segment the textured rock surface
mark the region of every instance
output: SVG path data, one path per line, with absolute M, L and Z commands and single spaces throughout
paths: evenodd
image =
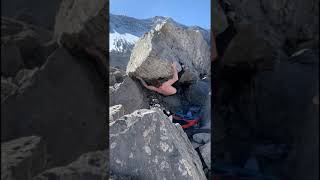
M 210 142 L 211 134 L 207 133 L 198 133 L 193 135 L 193 140 L 198 143 L 202 144 L 206 144 L 206 143 Z
M 68 165 L 63 167 L 59 167 L 47 170 L 38 175 L 31 180 L 68 180 L 72 179 L 83 180 L 102 180 L 107 179 L 108 167 L 108 151 L 97 151 L 95 152 L 90 152 L 82 155 L 76 160 Z
M 55 39 L 57 39 L 59 43 L 64 45 L 66 47 L 71 49 L 76 48 L 76 49 L 86 47 L 97 47 L 100 51 L 105 52 L 107 49 L 107 42 L 106 44 L 108 30 L 107 26 L 108 18 L 107 19 L 108 14 L 107 10 L 108 6 L 108 1 L 104 0 L 93 0 L 89 1 L 83 0 L 62 0 L 59 11 L 56 17 L 56 20 L 54 32 Z
M 183 131 L 180 125 L 172 124 L 168 118 L 161 112 L 157 110 L 143 110 L 138 110 L 131 114 L 125 116 L 110 124 L 110 170 L 116 174 L 126 174 L 138 179 L 190 179 L 206 179 L 202 167 L 201 162 L 198 155 L 192 146 L 186 135 Z
M 123 105 L 123 107 L 125 114 L 131 113 L 135 110 L 148 107 L 148 104 L 147 104 L 141 88 L 136 81 L 132 80 L 130 77 L 126 77 L 122 83 L 118 83 L 113 86 L 109 86 L 109 106 L 117 105 L 119 104 Z
M 158 26 L 152 31 L 146 34 L 136 43 L 131 55 L 127 68 L 127 74 L 134 76 L 139 76 L 147 80 L 162 78 L 171 78 L 173 75 L 171 64 L 174 61 L 182 63 L 191 70 L 189 71 L 197 75 L 208 73 L 210 61 L 210 51 L 208 43 L 205 40 L 201 32 L 193 30 L 189 30 L 170 21 L 168 21 Z M 182 69 L 178 64 L 178 72 Z
M 211 169 L 211 142 L 208 143 L 204 145 L 199 147 L 199 148 L 201 155 L 203 158 L 208 168 Z
M 47 157 L 45 145 L 41 138 L 36 136 L 30 136 L 28 137 L 24 137 L 1 143 L 1 180 L 9 180 L 14 179 L 18 180 L 20 179 L 31 180 L 32 177 L 43 170 L 45 169 Z
M 109 107 L 109 123 L 114 121 L 118 119 L 124 115 L 125 115 L 124 113 L 124 109 L 122 105 L 116 105 Z
M 109 71 L 109 86 L 113 86 L 114 85 L 117 83 L 119 83 L 123 82 L 126 76 L 125 70 L 124 72 L 123 70 L 110 66 Z
M 90 63 L 80 58 L 73 58 L 64 48 L 59 48 L 47 59 L 47 63 L 39 70 L 32 79 L 34 80 L 33 84 L 29 87 L 21 94 L 9 97 L 1 107 L 1 139 L 6 141 L 18 137 L 31 135 L 35 133 L 46 139 L 48 146 L 48 151 L 52 158 L 51 164 L 59 165 L 77 157 L 84 152 L 105 148 L 105 142 L 106 132 L 105 127 L 106 119 L 105 115 L 106 105 L 103 82 L 97 73 L 92 67 Z

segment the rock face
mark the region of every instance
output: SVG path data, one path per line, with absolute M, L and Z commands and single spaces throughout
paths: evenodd
M 90 152 L 80 156 L 77 160 L 64 167 L 59 167 L 47 170 L 38 175 L 31 180 L 68 180 L 72 179 L 83 180 L 102 180 L 107 178 L 108 168 L 107 164 L 108 158 L 108 151 L 97 151 L 95 152 Z
M 164 24 L 158 25 L 155 29 L 148 33 L 138 40 L 132 52 L 127 68 L 127 73 L 131 76 L 139 76 L 147 80 L 163 78 L 172 78 L 173 74 L 171 63 L 175 61 L 176 62 L 182 63 L 189 68 L 191 73 L 196 74 L 198 78 L 199 75 L 208 73 L 210 64 L 210 49 L 201 32 L 193 30 L 189 30 L 170 21 L 166 21 Z M 181 69 L 180 64 L 178 67 L 180 72 Z
M 22 68 L 33 68 L 42 65 L 46 59 L 45 55 L 52 52 L 44 52 L 44 44 L 51 40 L 51 33 L 41 28 L 26 24 L 26 23 L 8 18 L 1 17 L 1 66 L 2 70 L 1 74 L 4 76 L 14 76 Z
M 249 64 L 251 65 L 269 67 L 273 65 L 273 61 L 276 57 L 276 46 L 271 43 L 273 43 L 269 36 L 264 33 L 259 26 L 252 24 L 240 24 L 237 28 L 237 33 L 230 43 L 228 47 L 225 52 L 222 62 L 225 66 L 226 65 Z
M 75 59 L 63 48 L 59 48 L 47 59 L 47 63 L 33 76 L 33 84 L 27 88 L 21 93 L 8 97 L 1 107 L 1 140 L 6 141 L 14 138 L 36 134 L 46 139 L 48 144 L 48 153 L 52 156 L 52 165 L 57 165 L 68 162 L 69 159 L 74 159 L 84 152 L 105 148 L 105 142 L 106 132 L 105 127 L 106 119 L 105 115 L 106 105 L 103 83 L 97 72 L 92 69 L 92 64 L 80 58 Z
M 211 134 L 207 133 L 198 133 L 193 135 L 193 140 L 198 143 L 203 144 L 210 142 Z
M 124 113 L 124 109 L 122 105 L 116 105 L 109 107 L 109 122 L 112 122 L 118 119 L 124 115 L 125 115 Z
M 198 154 L 196 153 L 186 135 L 183 131 L 180 125 L 175 125 L 161 112 L 156 109 L 152 110 L 143 110 L 138 110 L 131 114 L 126 115 L 114 122 L 110 123 L 110 170 L 116 174 L 127 174 L 136 179 L 202 179 L 206 179 L 202 167 Z
M 36 136 L 30 136 L 28 137 L 24 137 L 12 140 L 7 142 L 1 143 L 1 179 L 3 180 L 20 179 L 31 180 L 33 176 L 42 171 L 46 167 L 47 157 L 45 145 L 41 138 Z
M 201 155 L 203 158 L 208 168 L 211 169 L 211 142 L 208 143 L 204 145 L 199 147 L 199 148 Z
M 127 114 L 131 113 L 135 110 L 148 107 L 141 88 L 136 82 L 129 77 L 126 77 L 122 83 L 118 83 L 113 86 L 109 86 L 109 106 L 111 106 L 121 104 L 123 107 L 125 114 Z
M 77 0 L 73 1 L 67 0 L 62 0 L 59 11 L 56 17 L 56 21 L 54 31 L 54 35 L 60 44 L 62 44 L 69 49 L 80 49 L 84 47 L 94 47 L 98 48 L 101 52 L 105 52 L 107 49 L 107 42 L 106 44 L 108 30 L 107 26 L 108 18 L 107 19 L 108 13 L 107 9 L 108 7 L 108 1 L 104 0 L 94 0 L 90 1 L 82 0 Z

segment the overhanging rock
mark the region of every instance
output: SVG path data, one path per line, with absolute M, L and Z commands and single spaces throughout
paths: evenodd
M 181 64 L 192 73 L 197 75 L 198 78 L 200 74 L 205 74 L 209 72 L 210 68 L 210 49 L 208 44 L 199 30 L 188 29 L 171 21 L 167 21 L 159 25 L 154 29 L 147 33 L 136 43 L 131 55 L 127 68 L 127 74 L 134 76 L 139 76 L 147 80 L 163 78 L 171 78 L 173 75 L 171 64 L 173 62 L 178 62 Z M 178 64 L 178 72 L 182 67 Z

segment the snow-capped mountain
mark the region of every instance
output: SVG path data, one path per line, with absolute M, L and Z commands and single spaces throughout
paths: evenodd
M 110 24 L 109 47 L 109 51 L 111 52 L 126 53 L 132 49 L 134 45 L 135 42 L 145 33 L 149 31 L 157 25 L 162 23 L 168 19 L 170 18 L 158 16 L 152 18 L 146 19 L 138 19 L 126 16 L 120 15 L 115 15 L 111 14 L 110 17 Z
M 130 57 L 131 51 L 133 48 L 135 43 L 144 33 L 148 32 L 159 24 L 163 23 L 166 21 L 170 21 L 178 25 L 183 27 L 188 28 L 195 30 L 199 30 L 204 36 L 209 45 L 210 38 L 209 31 L 198 26 L 194 26 L 188 27 L 179 23 L 175 21 L 170 17 L 156 16 L 152 18 L 144 19 L 138 19 L 122 15 L 118 15 L 110 14 L 109 19 L 110 17 L 109 29 L 110 27 L 109 41 L 110 63 L 111 66 L 117 66 L 121 69 L 125 69 Z

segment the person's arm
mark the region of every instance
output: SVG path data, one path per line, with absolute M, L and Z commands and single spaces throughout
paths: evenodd
M 157 89 L 156 87 L 147 85 L 145 81 L 140 77 L 137 77 L 143 85 L 145 87 L 150 90 L 157 91 L 158 91 L 158 87 Z
M 178 82 L 178 74 L 177 70 L 176 63 L 174 63 L 172 64 L 173 72 L 173 77 L 167 81 L 163 83 L 163 85 L 168 86 L 174 84 L 177 80 Z

